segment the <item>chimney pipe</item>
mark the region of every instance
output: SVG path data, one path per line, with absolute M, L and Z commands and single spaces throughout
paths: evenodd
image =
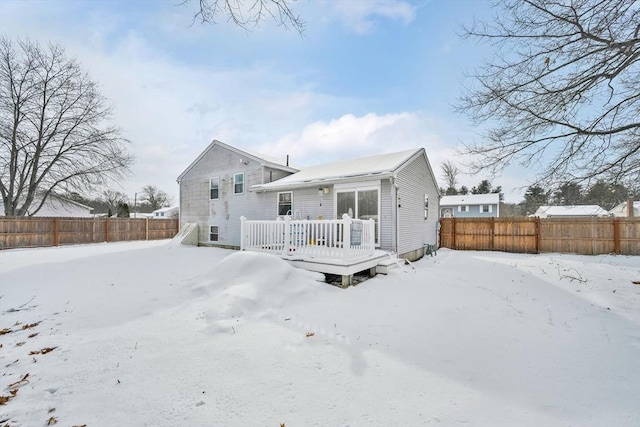
M 289 154 L 287 154 L 286 157 L 286 166 L 289 166 Z
M 634 202 L 633 198 L 628 198 L 627 203 L 627 217 L 633 217 L 634 215 Z

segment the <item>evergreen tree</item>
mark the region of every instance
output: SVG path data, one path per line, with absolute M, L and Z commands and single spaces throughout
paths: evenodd
M 539 207 L 544 205 L 548 205 L 550 196 L 550 191 L 545 189 L 538 185 L 532 185 L 527 188 L 524 196 L 524 200 L 520 204 L 522 211 L 523 215 L 530 215 L 535 213 Z

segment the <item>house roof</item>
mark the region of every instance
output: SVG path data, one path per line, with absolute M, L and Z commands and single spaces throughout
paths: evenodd
M 488 194 L 475 194 L 465 195 L 445 196 L 441 197 L 440 202 L 440 206 L 476 205 L 499 204 L 500 200 L 499 193 L 490 193 Z
M 160 208 L 156 210 L 155 210 L 151 213 L 156 213 L 169 212 L 173 210 L 177 210 L 180 209 L 176 206 L 172 207 L 166 207 Z
M 597 205 L 574 205 L 572 206 L 540 206 L 533 216 L 537 216 L 541 217 L 548 216 L 609 216 L 609 212 Z
M 213 140 L 209 146 L 178 176 L 177 180 L 178 184 L 186 174 L 215 146 L 219 146 L 234 152 L 242 156 L 248 157 L 255 161 L 267 166 L 290 172 L 295 172 L 299 169 L 286 165 L 286 160 L 285 162 L 270 156 L 251 151 L 243 150 L 237 148 L 229 145 L 217 140 Z
M 284 188 L 301 187 L 316 183 L 331 183 L 348 179 L 373 177 L 380 178 L 391 175 L 401 166 L 406 162 L 421 152 L 424 153 L 424 149 L 420 148 L 385 154 L 378 155 L 357 159 L 324 164 L 305 168 L 298 172 L 278 180 L 270 183 L 251 186 L 255 190 L 268 190 Z

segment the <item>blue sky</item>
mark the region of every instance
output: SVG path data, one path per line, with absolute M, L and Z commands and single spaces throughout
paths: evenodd
M 0 32 L 8 36 L 62 44 L 101 87 L 114 106 L 114 123 L 122 128 L 137 159 L 133 176 L 118 189 L 132 196 L 144 185 L 153 184 L 178 197 L 176 178 L 214 138 L 241 148 L 283 158 L 289 153 L 294 163 L 303 166 L 424 146 L 439 181 L 441 163 L 447 159 L 460 164 L 461 159 L 454 150 L 460 143 L 477 137 L 465 118 L 454 113 L 452 108 L 466 74 L 491 53 L 491 47 L 461 40 L 456 33 L 460 24 L 492 14 L 488 0 L 418 1 L 386 0 L 300 0 L 292 5 L 308 26 L 303 38 L 268 21 L 249 33 L 228 23 L 222 17 L 217 25 L 192 23 L 197 0 L 179 6 L 180 1 L 126 1 L 0 0 Z M 492 183 L 503 186 L 507 201 L 519 201 L 529 174 L 510 168 Z M 460 183 L 471 187 L 489 176 L 460 176 Z

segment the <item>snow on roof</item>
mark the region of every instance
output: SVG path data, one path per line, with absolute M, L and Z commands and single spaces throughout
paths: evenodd
M 314 183 L 335 181 L 349 178 L 391 174 L 405 162 L 424 149 L 420 148 L 373 156 L 352 160 L 343 161 L 309 167 L 305 168 L 298 172 L 273 182 L 265 184 L 252 186 L 253 189 L 272 189 L 286 187 L 297 186 Z
M 168 212 L 173 210 L 177 210 L 178 208 L 178 206 L 173 206 L 175 207 L 164 207 L 153 211 L 153 213 L 159 212 L 158 213 L 164 212 Z
M 609 216 L 609 212 L 597 205 L 574 205 L 572 206 L 540 206 L 533 216 L 543 217 L 558 216 Z
M 499 204 L 499 193 L 491 193 L 489 194 L 479 194 L 463 195 L 447 196 L 443 196 L 440 201 L 440 206 L 474 205 L 495 204 Z

